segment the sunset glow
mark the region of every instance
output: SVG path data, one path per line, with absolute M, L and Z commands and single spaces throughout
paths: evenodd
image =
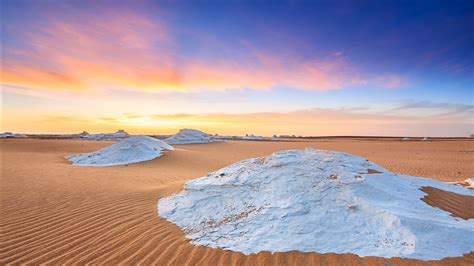
M 2 131 L 44 133 L 108 132 L 123 128 L 132 133 L 169 134 L 185 127 L 197 128 L 213 133 L 228 134 L 358 135 L 466 136 L 473 133 L 474 36 L 471 30 L 473 10 L 471 1 L 448 6 L 438 1 L 403 4 L 370 1 L 358 4 L 323 2 L 249 4 L 211 3 L 188 4 L 153 1 L 60 1 L 7 1 L 2 4 Z M 367 9 L 376 16 L 368 16 Z

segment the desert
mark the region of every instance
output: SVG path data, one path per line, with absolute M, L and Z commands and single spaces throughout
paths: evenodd
M 77 263 L 106 264 L 199 264 L 203 265 L 216 264 L 302 264 L 306 263 L 319 264 L 417 264 L 429 262 L 434 264 L 469 265 L 474 261 L 473 252 L 460 256 L 431 261 L 399 258 L 363 257 L 348 253 L 343 254 L 307 252 L 262 252 L 246 255 L 242 253 L 191 244 L 179 227 L 159 216 L 157 212 L 157 200 L 181 191 L 185 182 L 202 176 L 240 160 L 269 155 L 274 152 L 283 150 L 312 148 L 345 152 L 364 157 L 395 173 L 424 177 L 446 182 L 452 182 L 464 180 L 474 175 L 472 164 L 474 144 L 473 140 L 442 140 L 405 142 L 400 141 L 337 139 L 292 142 L 232 141 L 198 144 L 174 145 L 177 149 L 153 160 L 127 165 L 103 167 L 82 167 L 73 165 L 63 157 L 73 154 L 95 151 L 115 143 L 110 141 L 14 139 L 1 140 L 2 154 L 1 214 L 2 242 L 1 264 L 38 264 L 42 263 L 63 264 Z M 472 219 L 473 197 L 427 188 L 423 202 L 457 217 Z
M 474 265 L 474 6 L 474 0 L 290 0 L 252 1 L 166 0 L 1 0 L 0 133 L 0 265 L 276 265 Z

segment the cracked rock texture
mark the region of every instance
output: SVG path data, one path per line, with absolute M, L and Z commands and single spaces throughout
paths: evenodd
M 287 251 L 353 253 L 363 256 L 402 257 L 425 259 L 436 259 L 468 253 L 474 246 L 474 221 L 456 218 L 441 210 L 430 206 L 419 199 L 426 195 L 418 188 L 429 186 L 465 195 L 474 195 L 474 191 L 428 179 L 395 174 L 361 157 L 339 152 L 306 149 L 281 151 L 266 157 L 254 158 L 238 162 L 202 177 L 187 182 L 182 192 L 159 200 L 158 207 L 159 214 L 182 228 L 187 237 L 195 244 L 221 248 L 250 254 L 262 251 L 280 252 Z

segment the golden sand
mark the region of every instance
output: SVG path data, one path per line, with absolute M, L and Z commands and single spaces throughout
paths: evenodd
M 2 149 L 1 215 L 0 264 L 13 263 L 56 263 L 129 264 L 173 264 L 278 265 L 294 264 L 299 265 L 317 264 L 332 265 L 387 264 L 418 264 L 427 262 L 408 259 L 367 257 L 362 258 L 351 254 L 327 254 L 292 252 L 276 253 L 263 252 L 247 256 L 240 253 L 196 246 L 189 243 L 177 227 L 157 215 L 156 204 L 159 198 L 181 190 L 184 181 L 202 176 L 241 159 L 266 155 L 278 150 L 312 147 L 323 149 L 342 151 L 362 156 L 394 172 L 437 179 L 444 181 L 458 181 L 474 176 L 473 155 L 474 145 L 474 141 L 415 141 L 411 142 L 374 140 L 321 140 L 310 142 L 260 142 L 240 141 L 176 146 L 178 150 L 174 152 L 167 152 L 165 156 L 151 161 L 125 166 L 101 167 L 79 167 L 70 165 L 63 157 L 67 155 L 96 150 L 112 143 L 74 140 L 50 140 L 10 139 L 0 141 Z M 437 191 L 427 191 L 426 202 L 457 215 L 451 208 L 463 210 L 467 203 L 464 197 L 449 197 L 443 204 L 444 194 Z M 474 265 L 474 252 L 463 257 L 449 258 L 434 263 Z

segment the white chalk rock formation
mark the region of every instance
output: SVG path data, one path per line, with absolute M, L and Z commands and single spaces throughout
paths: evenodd
M 200 178 L 186 182 L 182 192 L 159 200 L 158 207 L 159 214 L 180 227 L 192 243 L 241 252 L 248 254 L 262 251 L 281 252 L 287 251 L 353 253 L 363 256 L 402 257 L 424 259 L 438 259 L 450 256 L 457 256 L 472 251 L 474 246 L 474 221 L 453 217 L 448 213 L 428 205 L 420 199 L 426 194 L 418 189 L 423 186 L 430 186 L 466 195 L 474 195 L 474 191 L 428 179 L 395 174 L 363 158 L 345 153 L 308 149 L 277 152 L 269 156 L 241 161 Z
M 0 134 L 0 138 L 27 138 L 27 136 L 23 134 L 20 134 L 8 132 L 5 132 Z
M 66 158 L 75 165 L 84 166 L 107 166 L 128 164 L 151 160 L 163 155 L 163 150 L 174 150 L 174 148 L 161 140 L 146 136 L 132 136 L 102 149 L 94 152 L 68 156 Z
M 121 140 L 125 138 L 129 137 L 129 135 L 126 131 L 122 130 L 118 130 L 117 132 L 112 133 L 108 133 L 88 134 L 84 134 L 81 136 L 80 137 L 84 139 L 91 140 Z
M 247 135 L 241 138 L 244 140 L 262 140 L 265 138 L 262 136 L 258 136 L 251 134 L 253 135 Z
M 180 129 L 179 132 L 172 136 L 164 140 L 169 144 L 184 144 L 205 143 L 218 141 L 220 140 L 216 139 L 211 135 L 198 130 L 192 129 Z

